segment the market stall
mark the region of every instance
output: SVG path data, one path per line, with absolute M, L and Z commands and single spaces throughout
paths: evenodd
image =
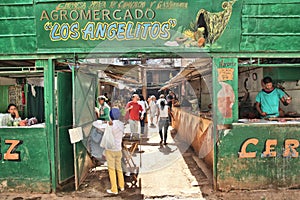
M 260 189 L 261 185 L 248 185 L 250 181 L 263 179 L 266 186 L 294 187 L 300 174 L 297 167 L 291 168 L 299 163 L 294 150 L 291 156 L 278 156 L 242 158 L 238 152 L 245 153 L 240 148 L 246 140 L 246 153 L 252 153 L 252 146 L 261 148 L 261 141 L 267 140 L 268 148 L 260 151 L 274 153 L 271 147 L 278 148 L 288 146 L 295 150 L 297 145 L 298 124 L 289 122 L 274 124 L 237 123 L 253 102 L 239 101 L 245 87 L 251 101 L 260 88 L 260 80 L 266 75 L 272 76 L 275 80 L 284 81 L 283 86 L 294 99 L 286 113 L 293 112 L 299 113 L 299 91 L 298 78 L 300 62 L 299 46 L 300 42 L 298 23 L 299 22 L 298 1 L 288 0 L 283 3 L 278 0 L 232 0 L 194 1 L 190 0 L 176 1 L 74 1 L 28 0 L 12 1 L 4 0 L 0 6 L 1 13 L 0 24 L 0 72 L 17 75 L 13 84 L 1 84 L 6 92 L 8 86 L 19 84 L 19 76 L 25 80 L 34 72 L 40 71 L 44 80 L 44 99 L 37 103 L 44 111 L 43 127 L 18 127 L 1 129 L 1 160 L 0 171 L 6 174 L 0 177 L 2 190 L 16 189 L 35 191 L 35 185 L 41 185 L 44 192 L 55 191 L 62 183 L 75 177 L 76 190 L 83 181 L 90 167 L 87 143 L 87 139 L 95 119 L 94 112 L 98 83 L 97 65 L 87 64 L 88 72 L 84 73 L 80 70 L 83 60 L 93 59 L 100 66 L 99 58 L 120 58 L 129 57 L 145 61 L 149 58 L 197 58 L 200 62 L 209 59 L 208 63 L 188 67 L 182 72 L 187 79 L 178 78 L 176 82 L 166 83 L 167 87 L 173 86 L 179 97 L 181 108 L 174 108 L 178 121 L 184 124 L 181 128 L 175 123 L 180 134 L 192 127 L 192 134 L 182 135 L 194 148 L 202 156 L 214 154 L 213 161 L 207 159 L 208 163 L 213 163 L 214 189 Z M 8 152 L 12 139 L 18 141 L 26 141 L 19 144 L 16 151 L 20 151 L 20 161 L 5 160 L 4 152 Z M 70 144 L 68 129 L 81 127 L 84 140 Z M 120 79 L 124 78 L 114 72 L 122 70 L 124 66 L 116 68 L 112 66 L 115 71 L 109 74 Z M 47 165 L 34 166 L 36 174 L 32 172 L 31 167 L 44 159 Z M 28 135 L 38 133 L 36 142 L 29 142 Z M 132 80 L 133 84 L 145 83 L 145 77 L 138 75 L 141 80 Z M 143 74 L 134 69 L 124 72 L 130 75 Z M 34 158 L 38 155 L 30 153 L 37 151 L 47 158 Z M 6 112 L 7 101 L 0 105 L 2 112 Z M 26 102 L 21 105 L 26 115 Z M 212 152 L 206 145 L 211 146 L 211 137 L 213 148 Z M 253 71 L 257 66 L 261 72 Z M 187 128 L 190 123 L 198 124 Z M 274 62 L 275 58 L 284 62 Z M 13 157 L 18 157 L 18 153 L 13 153 Z M 256 81 L 249 84 L 250 78 Z M 27 136 L 23 134 L 32 129 Z M 206 119 L 210 115 L 212 122 Z M 207 152 L 202 155 L 202 148 Z M 230 171 L 236 169 L 237 174 Z M 243 68 L 245 73 L 239 70 Z
M 70 124 L 68 124 L 68 117 L 64 113 L 71 107 L 67 105 L 68 95 L 63 93 L 67 90 L 67 82 L 68 74 L 61 73 L 58 69 L 56 74 L 51 81 L 47 82 L 47 71 L 40 66 L 32 67 L 26 66 L 20 67 L 20 65 L 29 64 L 23 61 L 11 62 L 1 62 L 1 65 L 10 66 L 7 70 L 0 72 L 0 89 L 2 96 L 1 101 L 0 128 L 1 154 L 1 188 L 14 188 L 19 191 L 51 192 L 52 184 L 60 184 L 73 177 L 73 168 L 68 166 L 73 164 L 72 158 L 72 147 L 66 134 Z M 51 106 L 48 90 L 51 83 L 54 85 L 54 81 L 57 83 L 55 88 L 50 90 L 56 90 L 59 97 L 57 97 L 58 105 L 57 123 L 53 124 L 50 118 L 49 110 Z M 11 105 L 18 111 L 20 118 L 10 117 L 14 114 L 8 113 L 8 105 Z M 51 131 L 52 124 L 57 127 L 57 135 L 52 138 L 53 129 Z M 59 164 L 57 176 L 52 176 L 55 164 Z M 54 153 L 55 149 L 60 149 L 61 152 Z M 52 144 L 52 139 L 57 142 Z M 35 64 L 42 64 L 40 61 Z M 54 182 L 53 178 L 57 178 Z
M 218 112 L 221 120 L 231 127 L 225 127 L 219 130 L 219 139 L 217 158 L 217 178 L 220 190 L 243 189 L 247 188 L 251 189 L 264 188 L 293 187 L 298 185 L 296 180 L 299 175 L 299 169 L 295 166 L 299 164 L 298 155 L 298 150 L 299 144 L 298 140 L 300 127 L 300 121 L 297 115 L 300 111 L 298 107 L 299 101 L 297 98 L 300 92 L 298 84 L 297 86 L 298 78 L 294 74 L 300 72 L 300 68 L 296 67 L 299 64 L 287 63 L 287 60 L 277 60 L 274 64 L 257 64 L 258 61 L 248 60 L 247 67 L 243 67 L 245 60 L 241 60 L 235 64 L 240 67 L 234 69 L 240 73 L 232 76 L 233 84 L 231 89 L 226 93 L 229 102 L 235 102 L 234 105 L 218 102 L 216 112 Z M 273 76 L 274 89 L 279 87 L 281 91 L 284 84 L 285 92 L 281 92 L 286 96 L 291 96 L 293 100 L 289 105 L 279 104 L 279 115 L 276 117 L 261 117 L 256 108 L 256 95 L 263 89 L 264 85 L 261 80 L 267 76 Z M 240 93 L 241 97 L 232 101 L 233 96 L 237 97 Z M 294 65 L 294 68 L 283 67 Z M 216 95 L 223 99 L 224 95 Z M 276 60 L 274 59 L 268 59 L 268 62 Z M 222 85 L 222 89 L 228 85 Z M 232 120 L 231 124 L 227 120 Z M 230 113 L 226 112 L 230 109 Z M 227 62 L 224 59 L 223 63 Z
M 173 104 L 172 111 L 174 118 L 172 121 L 172 126 L 176 134 L 175 138 L 180 140 L 191 146 L 199 157 L 204 160 L 207 165 L 212 169 L 214 156 L 213 147 L 213 118 L 212 113 L 208 106 L 211 102 L 210 90 L 209 88 L 213 85 L 207 81 L 212 76 L 211 71 L 211 59 L 207 58 L 198 58 L 185 67 L 174 77 L 167 82 L 159 91 L 170 90 L 174 90 L 174 88 L 178 88 L 176 95 L 176 99 Z

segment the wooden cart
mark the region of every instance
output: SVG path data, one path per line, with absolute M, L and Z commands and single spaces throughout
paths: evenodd
M 138 178 L 139 170 L 140 166 L 137 166 L 132 158 L 135 153 L 138 149 L 138 145 L 140 144 L 140 140 L 125 137 L 124 136 L 122 145 L 123 161 L 123 169 L 125 176 L 124 175 L 125 182 L 128 186 L 130 188 L 134 188 L 138 187 L 137 183 L 139 182 L 139 187 L 141 187 L 141 182 Z M 129 174 L 130 172 L 130 176 Z

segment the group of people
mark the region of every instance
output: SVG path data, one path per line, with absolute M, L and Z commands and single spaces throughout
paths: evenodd
M 168 128 L 172 120 L 173 116 L 171 111 L 173 102 L 175 96 L 173 92 L 171 92 L 165 97 L 162 93 L 157 101 L 155 96 L 153 95 L 148 98 L 148 101 L 145 101 L 143 96 L 139 96 L 138 94 L 133 94 L 131 100 L 127 103 L 126 107 L 127 117 L 130 127 L 131 134 L 138 134 L 138 128 L 140 124 L 141 130 L 141 135 L 143 135 L 147 129 L 145 127 L 145 120 L 148 111 L 150 121 L 150 127 L 155 128 L 154 120 L 158 123 L 159 134 L 161 139 L 160 144 L 167 145 L 167 136 Z
M 92 129 L 90 143 L 92 158 L 96 158 L 98 160 L 102 160 L 102 154 L 104 154 L 107 162 L 111 188 L 107 190 L 108 193 L 113 194 L 118 194 L 118 190 L 123 191 L 125 187 L 124 178 L 122 170 L 122 140 L 124 133 L 124 122 L 120 121 L 121 113 L 119 108 L 113 106 L 113 102 L 111 106 L 107 103 L 107 96 L 102 95 L 97 98 L 98 105 L 95 109 L 96 116 L 98 120 L 106 121 L 112 128 L 112 132 L 114 139 L 114 146 L 110 149 L 99 149 L 100 143 L 103 136 L 103 132 L 96 128 Z M 159 126 L 160 144 L 167 145 L 167 133 L 170 122 L 170 117 L 173 117 L 170 104 L 172 100 L 169 103 L 162 94 L 157 102 L 155 96 L 151 96 L 148 100 L 148 102 L 144 100 L 144 97 L 134 93 L 125 108 L 126 115 L 129 125 L 131 134 L 138 134 L 139 126 L 141 135 L 145 134 L 146 130 L 145 125 L 145 119 L 147 115 L 147 111 L 149 110 L 151 125 L 156 126 L 153 124 L 155 116 Z
M 172 111 L 172 106 L 175 99 L 174 93 L 170 92 L 165 99 L 164 93 L 163 95 L 162 93 L 157 101 L 155 96 L 151 96 L 149 99 L 149 104 L 150 110 L 149 108 L 150 124 L 151 122 L 150 127 L 155 127 L 154 122 L 155 117 L 158 124 L 158 128 L 160 137 L 160 144 L 168 145 L 167 144 L 167 136 L 168 128 L 170 125 L 172 121 L 173 116 Z
M 131 133 L 138 133 L 139 125 L 141 128 L 141 134 L 145 134 L 145 119 L 148 111 L 150 119 L 150 127 L 156 127 L 153 120 L 157 121 L 160 138 L 160 144 L 167 145 L 167 136 L 168 128 L 173 119 L 172 110 L 172 106 L 176 97 L 174 92 L 170 91 L 166 98 L 162 93 L 157 101 L 155 95 L 153 95 L 148 98 L 148 102 L 144 100 L 144 97 L 137 94 L 133 94 L 130 101 L 126 105 L 125 110 L 128 115 L 128 120 Z M 108 193 L 113 194 L 118 194 L 118 190 L 123 191 L 125 188 L 125 184 L 122 167 L 122 140 L 124 132 L 124 122 L 120 121 L 121 113 L 119 108 L 113 107 L 108 102 L 108 97 L 102 95 L 97 98 L 98 106 L 95 110 L 97 119 L 108 122 L 111 127 L 112 125 L 112 132 L 114 139 L 114 146 L 110 149 L 105 149 L 105 157 L 107 161 L 111 188 L 107 190 Z M 256 96 L 256 108 L 259 114 L 262 118 L 279 116 L 279 102 L 281 101 L 285 106 L 291 103 L 291 98 L 289 97 L 285 98 L 285 93 L 281 90 L 274 87 L 271 77 L 266 77 L 262 80 L 263 88 Z M 100 130 L 96 130 L 91 133 L 91 151 L 92 155 L 98 159 L 101 159 L 103 151 L 95 149 L 95 146 L 99 147 L 102 135 L 96 132 Z M 17 121 L 21 121 L 17 107 L 15 104 L 9 104 L 7 110 L 10 115 L 11 120 Z

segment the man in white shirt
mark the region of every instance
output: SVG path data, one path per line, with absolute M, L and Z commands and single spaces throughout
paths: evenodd
M 161 101 L 165 101 L 166 106 L 167 104 L 167 100 L 165 98 L 164 94 L 161 94 L 159 97 L 159 98 L 156 103 L 157 105 L 158 106 L 159 106 Z
M 149 107 L 148 103 L 145 101 L 143 96 L 142 95 L 139 97 L 138 104 L 140 104 L 141 105 L 143 110 L 140 114 L 141 118 L 140 118 L 141 134 L 144 134 L 145 132 L 145 125 L 146 111 Z

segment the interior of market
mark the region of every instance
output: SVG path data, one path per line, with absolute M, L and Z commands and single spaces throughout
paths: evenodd
M 212 178 L 213 170 L 213 107 L 212 94 L 213 90 L 212 63 L 211 58 L 157 58 L 153 59 L 133 58 L 96 58 L 92 59 L 55 60 L 55 91 L 66 82 L 71 84 L 64 94 L 55 92 L 56 101 L 65 100 L 66 96 L 73 105 L 75 100 L 77 105 L 63 108 L 75 114 L 67 129 L 71 128 L 77 122 L 85 127 L 83 144 L 88 152 L 90 148 L 88 141 L 92 123 L 86 126 L 82 124 L 96 120 L 93 110 L 97 105 L 97 96 L 106 95 L 113 106 L 119 107 L 124 117 L 126 104 L 134 93 L 141 95 L 146 99 L 153 95 L 158 99 L 161 94 L 167 95 L 171 91 L 175 92 L 176 97 L 173 103 L 174 120 L 170 129 L 170 137 L 173 141 L 168 147 L 168 155 L 170 160 L 163 158 L 165 162 L 159 162 L 163 165 L 157 165 L 157 159 L 153 159 L 153 151 L 167 153 L 159 150 L 157 145 L 159 141 L 157 128 L 148 127 L 147 135 L 136 148 L 138 155 L 132 157 L 134 164 L 139 166 L 141 173 L 159 169 L 177 159 L 176 154 L 169 154 L 177 151 L 176 141 L 182 141 L 186 143 L 185 150 L 191 147 L 198 158 L 204 162 Z M 238 123 L 284 123 L 298 122 L 299 104 L 299 80 L 297 76 L 299 68 L 285 66 L 298 64 L 296 60 L 274 59 L 252 59 L 239 59 L 238 78 L 238 97 L 234 101 L 239 101 L 239 118 Z M 45 128 L 44 71 L 42 67 L 38 67 L 34 61 L 23 60 L 25 61 L 2 61 L 0 74 L 1 92 L 1 120 L 2 128 L 15 125 L 7 120 L 7 104 L 12 103 L 16 104 L 23 122 L 12 128 L 22 128 L 21 126 L 36 128 L 36 127 Z M 293 97 L 293 103 L 286 107 L 282 107 L 282 116 L 277 120 L 260 121 L 255 109 L 255 97 L 262 87 L 261 79 L 265 76 L 272 76 L 276 87 L 284 89 L 287 95 Z M 91 158 L 86 166 L 90 169 L 101 167 L 104 163 L 94 163 Z M 72 87 L 72 70 L 80 78 Z M 67 74 L 64 81 L 60 83 L 59 74 Z M 61 106 L 57 105 L 57 116 L 58 122 Z M 88 94 L 84 93 L 84 89 L 94 87 Z M 82 87 L 80 93 L 73 87 Z M 125 133 L 130 131 L 127 126 Z M 84 102 L 81 107 L 79 102 Z M 210 180 L 211 185 L 214 180 Z

